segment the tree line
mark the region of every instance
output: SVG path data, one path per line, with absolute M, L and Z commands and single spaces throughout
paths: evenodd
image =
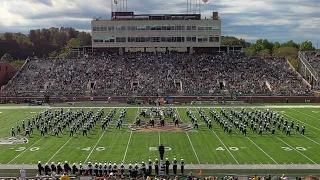
M 87 46 L 91 45 L 91 34 L 84 32 L 80 32 L 71 27 L 62 27 L 60 28 L 52 27 L 48 29 L 45 28 L 41 29 L 30 30 L 27 35 L 20 33 L 5 33 L 0 36 L 0 55 L 2 61 L 11 61 L 19 59 L 25 59 L 29 56 L 37 56 L 43 58 L 51 57 L 56 58 L 66 56 L 70 47 L 79 46 Z
M 43 58 L 51 57 L 52 58 L 61 58 L 67 56 L 71 48 L 77 46 L 91 46 L 91 34 L 86 32 L 80 32 L 71 27 L 63 27 L 59 28 L 55 27 L 39 29 L 31 30 L 27 35 L 20 33 L 5 33 L 0 36 L 0 53 L 1 61 L 7 61 L 11 62 L 20 59 L 24 60 L 29 56 L 37 56 Z M 298 50 L 307 51 L 311 51 L 315 50 L 311 41 L 305 41 L 300 44 L 291 40 L 285 43 L 271 42 L 266 39 L 260 39 L 253 43 L 249 43 L 244 39 L 231 36 L 221 36 L 221 45 L 235 45 L 244 47 L 244 51 L 249 55 L 271 56 L 276 55 L 282 55 L 287 57 L 290 59 L 297 59 Z M 21 62 L 15 64 L 21 64 Z

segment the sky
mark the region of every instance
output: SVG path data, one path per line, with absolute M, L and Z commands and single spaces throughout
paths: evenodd
M 320 46 L 320 0 L 209 0 L 209 3 L 201 4 L 201 14 L 203 18 L 210 18 L 213 11 L 218 11 L 220 19 L 222 20 L 222 35 L 227 36 L 233 36 L 244 39 L 250 42 L 254 42 L 258 39 L 267 39 L 271 41 L 285 42 L 289 40 L 293 40 L 297 42 L 309 40 L 312 41 L 315 47 Z M 29 29 L 34 29 L 54 27 L 73 27 L 78 30 L 90 32 L 90 21 L 95 17 L 102 17 L 102 19 L 110 19 L 111 5 L 111 0 L 8 0 L 0 0 L 0 33 L 9 32 L 17 32 L 28 33 Z M 169 1 L 161 0 L 127 0 L 127 10 L 136 12 L 134 14 L 145 13 L 153 13 L 158 14 L 163 13 L 187 13 L 187 0 L 173 0 Z M 192 5 L 191 13 L 195 13 L 195 5 Z M 114 4 L 113 9 L 117 9 Z M 126 0 L 117 0 L 121 2 Z M 118 10 L 120 9 L 118 4 Z

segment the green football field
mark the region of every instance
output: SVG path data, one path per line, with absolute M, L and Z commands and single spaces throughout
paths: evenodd
M 116 129 L 116 122 L 123 107 L 116 108 L 116 114 L 111 123 L 104 132 L 99 121 L 87 137 L 82 137 L 82 131 L 78 131 L 73 137 L 69 137 L 69 127 L 58 137 L 54 137 L 52 131 L 45 137 L 41 137 L 39 132 L 35 130 L 31 137 L 27 137 L 29 143 L 12 145 L 4 144 L 0 140 L 0 164 L 35 164 L 39 161 L 45 162 L 61 162 L 68 161 L 71 163 L 105 162 L 132 163 L 144 161 L 148 161 L 150 156 L 153 161 L 157 155 L 159 157 L 157 149 L 160 143 L 166 147 L 165 157 L 168 157 L 171 162 L 175 155 L 179 161 L 182 157 L 187 164 L 320 164 L 320 158 L 319 154 L 320 146 L 320 110 L 316 105 L 312 108 L 299 108 L 292 106 L 292 108 L 277 106 L 279 107 L 268 108 L 274 110 L 279 114 L 283 114 L 290 124 L 291 120 L 295 119 L 295 124 L 306 125 L 306 132 L 305 136 L 298 134 L 293 130 L 291 136 L 287 136 L 280 131 L 276 131 L 276 135 L 274 136 L 264 132 L 262 136 L 252 132 L 248 126 L 248 135 L 244 136 L 239 131 L 234 128 L 231 136 L 223 132 L 219 125 L 213 120 L 213 129 L 209 130 L 201 120 L 197 111 L 199 107 L 194 106 L 190 108 L 198 118 L 199 124 L 199 129 L 180 132 L 133 132 L 129 127 L 135 120 L 135 118 L 142 107 L 135 107 L 133 106 L 125 108 L 127 112 L 122 129 Z M 11 136 L 11 127 L 16 127 L 17 124 L 21 126 L 22 121 L 35 116 L 37 112 L 42 112 L 46 109 L 27 107 L 9 107 L 0 109 L 0 139 L 3 140 Z M 191 125 L 191 120 L 186 116 L 187 107 L 172 107 L 178 112 L 181 119 L 185 125 Z M 106 116 L 111 108 L 107 106 L 104 110 Z M 210 107 L 203 107 L 208 116 Z M 220 112 L 220 107 L 213 107 L 215 111 Z M 252 111 L 252 107 L 244 106 L 248 111 Z M 95 107 L 94 111 L 95 113 L 101 108 Z M 172 122 L 172 119 L 166 117 L 166 121 Z M 231 107 L 225 107 L 227 111 L 231 111 Z M 89 107 L 84 107 L 85 112 L 89 110 Z M 236 110 L 240 111 L 242 107 L 237 107 Z M 256 108 L 265 111 L 263 107 Z M 78 108 L 72 108 L 73 112 Z M 64 112 L 68 109 L 64 107 Z M 26 134 L 22 130 L 22 135 Z

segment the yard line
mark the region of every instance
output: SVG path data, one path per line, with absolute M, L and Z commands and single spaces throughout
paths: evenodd
M 189 136 L 187 132 L 185 132 L 189 140 L 191 146 L 193 150 L 199 164 L 201 164 L 199 160 L 198 156 L 194 148 Z
M 238 165 L 239 163 L 237 160 L 232 154 L 223 142 L 219 137 L 214 131 L 213 129 L 212 131 L 216 136 L 218 139 L 229 153 L 233 158 Z
M 160 132 L 158 132 L 159 138 L 159 145 L 161 145 Z
M 199 164 L 201 164 L 197 154 L 195 150 L 192 142 L 187 132 L 185 132 L 189 140 L 191 146 L 193 150 Z M 178 109 L 176 107 L 177 116 L 178 114 L 179 119 L 183 122 L 180 116 Z
M 283 113 L 283 115 L 291 118 L 303 123 L 304 124 L 305 124 L 313 128 L 318 130 L 319 132 L 320 130 L 320 129 L 317 128 L 311 125 L 304 122 L 289 115 Z
M 15 126 L 20 120 L 21 120 L 21 123 L 22 121 L 23 120 L 26 119 L 30 118 L 33 116 L 29 114 L 28 116 L 23 118 L 23 119 L 20 119 L 9 125 L 5 127 L 0 129 L 0 131 L 10 128 L 13 126 Z M 10 115 L 3 118 L 7 118 L 17 114 L 24 110 L 26 109 L 24 109 L 16 113 L 13 113 Z M 19 127 L 21 125 L 20 123 Z
M 132 131 L 131 131 L 129 139 L 127 145 L 124 155 L 122 162 L 124 162 L 126 157 L 127 152 L 129 147 L 130 141 L 131 141 Z
M 248 137 L 246 138 L 248 139 L 257 147 L 267 156 L 275 163 L 278 164 L 274 159 L 261 148 L 252 140 Z
M 102 134 L 94 146 L 89 154 L 84 162 L 85 164 L 89 158 L 96 147 L 97 145 L 98 144 L 105 133 L 107 129 L 106 127 L 106 129 Z
M 122 162 L 124 162 L 126 157 L 127 152 L 128 150 L 132 135 L 133 131 L 131 129 L 131 131 L 127 145 L 124 155 Z M 139 115 L 139 109 L 141 108 L 138 108 L 136 114 L 136 118 L 135 118 L 136 120 Z
M 107 130 L 109 126 L 107 126 L 107 127 L 102 134 L 95 145 L 94 146 L 89 154 L 84 162 L 85 164 L 89 158 L 96 147 L 97 145 L 100 141 Z M 116 111 L 115 118 L 117 114 L 117 109 Z M 111 118 L 110 123 L 112 120 Z
M 290 109 L 304 115 L 308 116 L 317 120 L 319 120 L 319 119 L 315 117 L 300 111 L 296 110 L 292 108 L 288 108 Z
M 284 141 L 279 138 L 275 136 L 275 137 L 284 143 L 292 149 L 293 149 L 300 154 L 315 164 L 318 164 L 316 162 L 312 160 L 308 157 L 294 148 Z
M 61 146 L 59 150 L 46 162 L 48 163 L 61 151 L 66 144 L 68 144 L 68 142 L 73 138 L 71 137 L 70 136 L 69 140 L 64 143 L 63 146 Z
M 28 150 L 30 149 L 35 145 L 41 140 L 42 140 L 44 136 L 41 138 L 33 144 L 28 148 L 23 151 L 15 157 L 10 161 L 6 164 L 10 164 L 12 162 L 24 153 Z

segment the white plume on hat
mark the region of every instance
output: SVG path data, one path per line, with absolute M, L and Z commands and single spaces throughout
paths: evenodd
M 38 161 L 38 163 L 41 163 L 41 161 Z
M 68 161 L 65 161 L 65 163 L 68 163 Z
M 51 163 L 54 164 L 54 162 Z

